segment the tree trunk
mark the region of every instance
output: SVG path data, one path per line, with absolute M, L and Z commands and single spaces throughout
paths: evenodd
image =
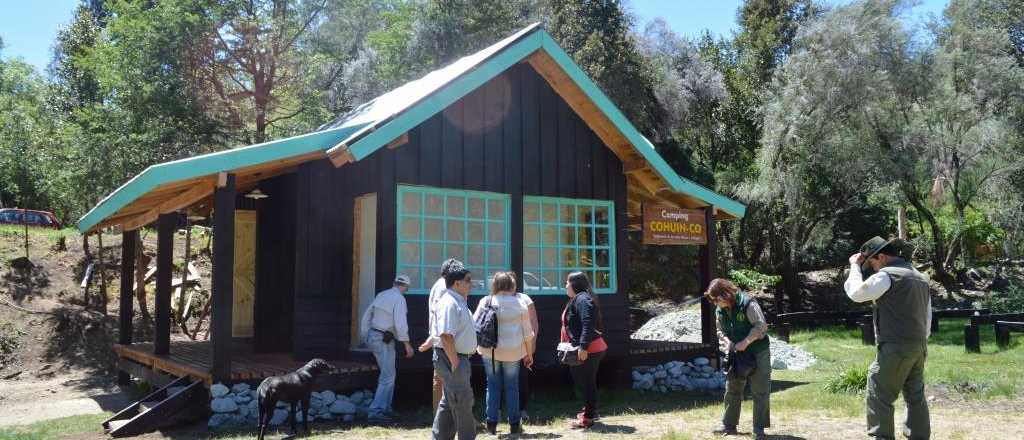
M 897 211 L 898 231 L 898 238 L 901 240 L 908 240 L 908 222 L 906 210 L 904 206 L 900 205 Z
M 949 275 L 944 265 L 944 260 L 946 253 L 944 240 L 941 229 L 935 217 L 924 205 L 919 199 L 915 197 L 908 191 L 903 191 L 908 201 L 914 208 L 920 217 L 922 217 L 929 226 L 931 232 L 933 244 L 933 251 L 931 257 L 933 268 L 937 276 L 944 280 L 949 280 Z
M 97 233 L 98 245 L 97 255 L 98 257 L 99 294 L 99 306 L 98 311 L 106 316 L 107 311 L 108 295 L 106 287 L 105 274 L 105 262 L 103 256 L 103 247 L 102 232 Z

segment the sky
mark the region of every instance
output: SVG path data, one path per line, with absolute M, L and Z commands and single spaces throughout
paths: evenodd
M 75 8 L 80 0 L 0 0 L 0 37 L 5 45 L 0 53 L 5 58 L 19 58 L 33 65 L 43 74 L 51 57 L 51 47 L 60 27 L 70 22 Z M 736 12 L 743 0 L 625 0 L 627 8 L 639 18 L 638 29 L 642 31 L 643 25 L 657 17 L 663 17 L 677 34 L 693 38 L 707 28 L 715 34 L 727 37 L 737 29 Z M 921 4 L 913 9 L 906 19 L 915 25 L 923 23 L 930 14 L 940 15 L 948 0 L 921 0 Z M 846 3 L 851 0 L 826 0 L 833 3 Z

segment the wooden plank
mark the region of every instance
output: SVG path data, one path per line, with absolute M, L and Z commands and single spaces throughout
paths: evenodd
M 448 166 L 446 161 L 456 157 L 461 163 L 463 156 L 463 137 L 462 128 L 455 122 L 463 120 L 463 108 L 464 98 L 451 105 L 443 111 L 442 124 L 442 138 L 441 145 L 442 155 L 438 162 L 442 169 L 441 176 L 441 186 L 449 188 L 460 188 L 463 184 L 463 178 L 464 166 Z
M 389 149 L 394 149 L 406 145 L 409 141 L 409 133 L 407 132 L 401 135 L 388 143 L 386 146 Z
M 213 377 L 219 378 L 229 378 L 231 369 L 231 350 L 233 291 L 234 244 L 235 208 L 235 176 L 231 174 L 225 176 L 224 185 L 217 188 L 215 195 L 215 204 L 212 283 L 211 332 Z
M 173 266 L 173 246 L 174 232 L 177 220 L 177 216 L 173 214 L 161 214 L 158 220 L 158 240 L 156 266 L 157 270 L 156 275 L 155 311 L 154 322 L 154 354 L 165 354 L 169 353 L 170 339 L 171 309 L 171 281 Z
M 418 175 L 420 184 L 431 186 L 437 186 L 441 185 L 442 164 L 441 145 L 442 113 L 431 117 L 414 130 L 419 133 L 418 148 L 420 151 L 420 159 L 418 163 L 419 169 Z
M 529 195 L 541 195 L 540 164 L 541 159 L 540 146 L 540 111 L 538 83 L 542 81 L 533 69 L 520 69 L 522 89 L 520 93 L 522 125 L 520 149 L 522 149 L 522 183 L 523 193 Z
M 538 167 L 540 171 L 540 195 L 549 196 L 558 196 L 558 134 L 557 107 L 558 95 L 545 83 L 540 82 L 538 88 L 540 119 L 540 162 Z
M 484 190 L 484 154 L 483 133 L 485 123 L 484 116 L 484 89 L 478 88 L 462 98 L 464 108 L 462 113 L 461 128 L 463 139 L 463 153 L 461 166 L 462 170 L 463 188 L 475 190 Z
M 578 120 L 564 100 L 557 99 L 557 152 L 558 160 L 557 185 L 559 196 L 577 198 L 576 187 L 575 131 L 575 121 Z

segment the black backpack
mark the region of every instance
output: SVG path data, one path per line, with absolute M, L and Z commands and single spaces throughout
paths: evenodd
M 484 348 L 490 348 L 495 349 L 498 343 L 498 322 L 497 309 L 493 304 L 493 294 L 480 301 L 487 301 L 482 310 L 475 319 L 475 327 L 477 338 L 477 346 Z

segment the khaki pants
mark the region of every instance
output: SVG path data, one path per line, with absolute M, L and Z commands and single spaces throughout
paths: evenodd
M 443 391 L 443 381 L 436 368 L 433 370 L 432 389 L 432 405 L 434 413 L 436 413 Z
M 753 404 L 753 428 L 755 433 L 763 432 L 764 428 L 770 427 L 770 403 L 771 371 L 770 350 L 766 349 L 756 354 L 757 368 L 749 378 L 740 379 L 727 376 L 726 392 L 724 397 L 725 405 L 725 410 L 722 420 L 722 424 L 727 427 L 735 427 L 739 421 L 741 407 L 746 381 L 750 381 Z
M 895 439 L 894 416 L 894 403 L 901 391 L 907 406 L 907 415 L 905 420 L 903 434 L 913 440 L 930 438 L 930 425 L 929 412 L 924 391 L 924 366 L 927 355 L 927 343 L 912 344 L 890 343 L 879 344 L 875 359 L 869 370 L 866 401 L 866 416 L 869 436 L 886 439 Z

